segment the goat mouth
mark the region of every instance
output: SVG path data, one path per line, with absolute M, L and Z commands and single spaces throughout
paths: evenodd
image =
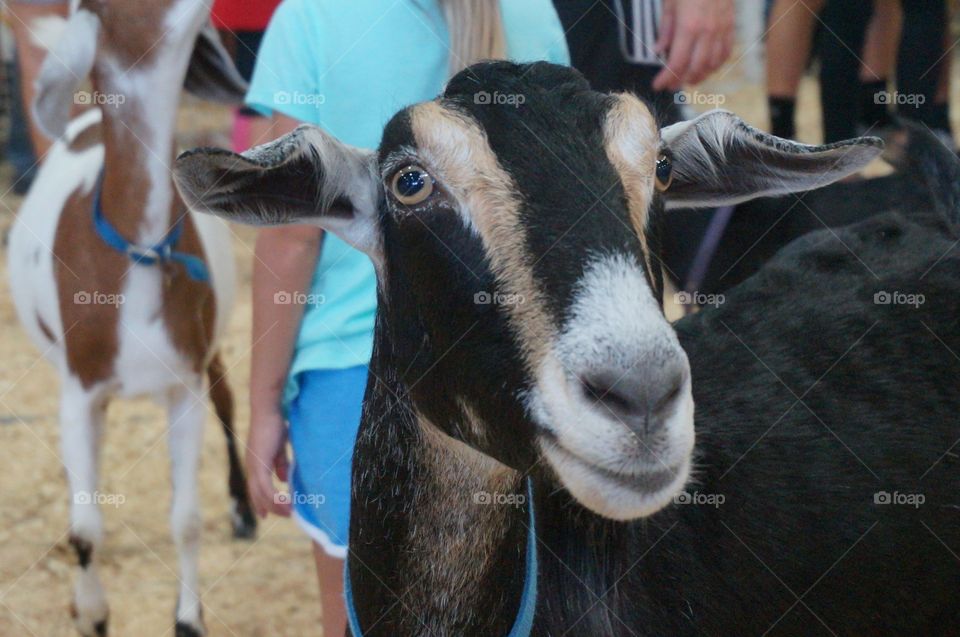
M 552 432 L 541 429 L 539 433 L 542 441 L 541 446 L 556 470 L 561 470 L 566 465 L 570 465 L 580 470 L 585 470 L 613 486 L 642 494 L 660 494 L 676 483 L 679 476 L 688 470 L 683 466 L 671 467 L 661 462 L 655 464 L 645 463 L 630 468 L 633 470 L 619 472 L 597 465 L 565 447 Z

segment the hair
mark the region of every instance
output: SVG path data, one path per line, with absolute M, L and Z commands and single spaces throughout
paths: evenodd
M 450 36 L 450 71 L 452 75 L 476 62 L 483 60 L 506 59 L 506 44 L 499 0 L 439 0 L 446 19 Z

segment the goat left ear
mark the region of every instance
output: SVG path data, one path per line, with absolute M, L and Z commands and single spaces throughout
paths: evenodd
M 673 166 L 669 186 L 663 190 L 667 207 L 708 207 L 734 204 L 762 196 L 773 196 L 819 188 L 860 170 L 882 152 L 883 142 L 875 137 L 863 137 L 821 146 L 806 145 L 773 136 L 752 127 L 730 112 L 717 110 L 703 114 L 695 119 L 663 128 L 660 134 Z
M 209 20 L 198 35 L 184 82 L 184 87 L 188 92 L 206 100 L 231 105 L 243 104 L 248 87 L 247 83 L 237 70 L 231 57 L 223 45 L 217 31 Z
M 314 126 L 305 125 L 276 140 L 240 154 L 220 149 L 197 149 L 181 154 L 174 166 L 174 180 L 181 195 L 190 209 L 216 215 L 229 220 L 260 226 L 295 224 L 317 225 L 336 234 L 345 241 L 377 260 L 381 246 L 377 218 L 380 189 L 375 152 L 346 145 Z

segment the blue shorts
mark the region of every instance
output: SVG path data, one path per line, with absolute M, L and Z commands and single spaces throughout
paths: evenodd
M 294 518 L 304 531 L 331 556 L 343 559 L 347 553 L 352 454 L 361 416 L 361 407 L 367 379 L 367 365 L 343 369 L 310 370 L 297 374 L 299 392 L 287 407 L 289 438 L 293 453 L 293 465 L 290 475 L 290 495 Z

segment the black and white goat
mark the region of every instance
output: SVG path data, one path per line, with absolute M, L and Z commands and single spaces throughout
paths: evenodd
M 378 267 L 380 304 L 371 374 L 354 460 L 349 576 L 356 622 L 363 635 L 577 635 L 940 634 L 955 613 L 959 565 L 949 553 L 960 549 L 958 478 L 948 451 L 957 434 L 956 360 L 938 339 L 960 352 L 954 328 L 959 298 L 947 257 L 919 284 L 918 277 L 946 250 L 952 232 L 941 218 L 919 226 L 896 216 L 847 233 L 846 242 L 870 254 L 875 279 L 841 244 L 798 246 L 719 308 L 679 324 L 681 339 L 660 313 L 656 239 L 646 229 L 664 205 L 713 205 L 823 185 L 861 167 L 879 152 L 879 141 L 863 139 L 827 147 L 804 147 L 754 131 L 730 113 L 717 112 L 659 131 L 648 109 L 633 96 L 597 94 L 569 68 L 489 62 L 456 75 L 438 100 L 405 108 L 388 123 L 378 154 L 347 147 L 312 127 L 240 156 L 217 150 L 194 151 L 178 159 L 176 181 L 191 207 L 254 224 L 298 222 L 320 224 L 367 252 Z M 905 305 L 872 305 L 879 287 L 906 293 L 922 285 L 931 302 L 914 314 Z M 913 492 L 923 475 L 923 525 L 912 508 L 874 505 L 875 492 Z M 478 91 L 525 95 L 519 108 L 476 103 Z M 693 399 L 699 406 L 694 444 Z

